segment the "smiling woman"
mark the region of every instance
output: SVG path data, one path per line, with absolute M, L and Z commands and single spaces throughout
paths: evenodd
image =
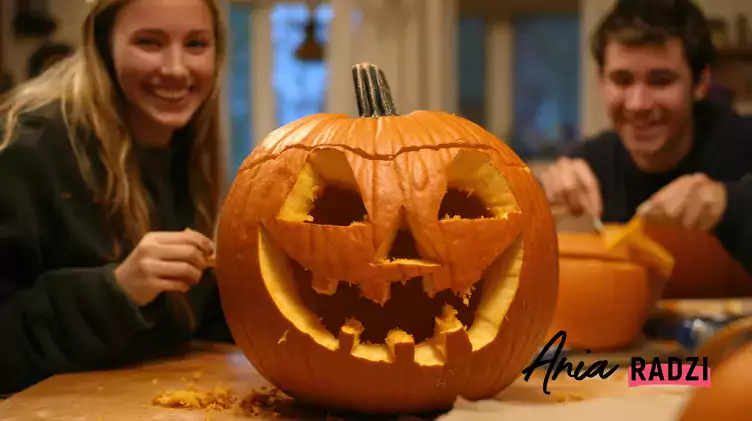
M 496 137 L 467 120 L 442 112 L 417 111 L 407 115 L 397 115 L 385 78 L 376 66 L 360 65 L 353 68 L 360 118 L 318 113 L 292 122 L 268 135 L 241 167 L 222 210 L 217 240 L 217 273 L 223 304 L 234 338 L 255 367 L 287 394 L 309 403 L 347 410 L 383 413 L 431 411 L 450 408 L 458 395 L 470 399 L 492 397 L 514 381 L 542 342 L 552 318 L 557 290 L 556 235 L 553 219 L 540 187 L 522 161 Z
M 216 0 L 94 0 L 82 29 L 82 47 L 51 69 L 15 89 L 0 106 L 2 137 L 0 144 L 0 296 L 0 335 L 8 342 L 0 348 L 0 393 L 14 392 L 56 373 L 112 367 L 160 353 L 193 337 L 222 338 L 223 322 L 215 282 L 207 266 L 222 183 L 219 159 L 218 77 L 225 53 L 224 29 Z
M 170 140 L 170 131 L 183 127 L 212 92 L 216 71 L 213 21 L 210 10 L 205 7 L 195 7 L 203 0 L 181 1 L 160 0 L 155 7 L 162 3 L 169 8 L 163 12 L 169 13 L 173 20 L 168 24 L 150 2 L 137 2 L 122 9 L 115 21 L 111 40 L 112 66 L 122 92 L 131 105 L 126 113 L 131 129 L 136 132 L 136 137 L 159 146 Z

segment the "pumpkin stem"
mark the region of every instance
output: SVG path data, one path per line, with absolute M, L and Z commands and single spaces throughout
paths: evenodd
M 352 71 L 359 114 L 360 117 L 369 117 L 396 116 L 397 112 L 391 94 L 390 88 L 383 72 L 375 65 L 367 63 L 361 63 L 352 67 Z

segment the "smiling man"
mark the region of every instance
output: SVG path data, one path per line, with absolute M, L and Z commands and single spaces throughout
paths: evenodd
M 715 55 L 707 21 L 702 11 L 689 0 L 620 0 L 605 17 L 593 37 L 592 52 L 599 67 L 601 89 L 613 128 L 588 141 L 580 143 L 574 151 L 558 159 L 540 178 L 550 203 L 564 205 L 573 213 L 601 217 L 604 222 L 627 222 L 636 212 L 651 222 L 712 231 L 733 256 L 752 273 L 752 118 L 741 117 L 727 104 L 713 103 L 705 99 L 710 83 L 710 67 Z

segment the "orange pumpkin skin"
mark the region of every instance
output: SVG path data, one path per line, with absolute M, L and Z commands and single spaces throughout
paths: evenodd
M 752 296 L 752 277 L 724 248 L 715 236 L 701 231 L 691 231 L 669 227 L 650 226 L 646 228 L 646 233 L 674 256 L 676 263 L 674 272 L 668 283 L 664 292 L 663 298 L 670 299 L 743 297 Z
M 406 413 L 449 409 L 458 395 L 472 400 L 494 396 L 515 381 L 545 341 L 556 300 L 558 278 L 555 224 L 543 193 L 527 166 L 505 145 L 482 128 L 462 118 L 439 111 L 417 111 L 408 115 L 353 118 L 343 115 L 321 114 L 306 117 L 275 130 L 257 147 L 240 168 L 224 204 L 217 234 L 217 275 L 223 307 L 234 338 L 254 367 L 271 382 L 297 400 L 333 409 L 373 413 Z M 388 336 L 387 345 L 359 343 L 357 323 L 343 326 L 329 337 L 313 325 L 344 305 L 335 300 L 304 318 L 296 299 L 312 303 L 313 287 L 300 283 L 296 290 L 269 285 L 292 285 L 269 269 L 272 257 L 279 260 L 276 271 L 299 264 L 309 269 L 312 283 L 325 290 L 331 279 L 349 281 L 373 302 L 383 303 L 385 312 L 395 300 L 401 280 L 423 276 L 438 294 L 459 294 L 485 275 L 485 285 L 498 285 L 498 292 L 479 287 L 472 295 L 482 302 L 477 309 L 499 325 L 476 320 L 470 329 L 447 321 L 443 328 L 437 318 L 435 332 L 445 332 L 414 345 L 403 335 Z M 297 186 L 304 185 L 313 166 L 323 179 L 346 179 L 349 170 L 367 213 L 367 221 L 335 226 L 296 221 L 290 212 Z M 498 196 L 515 203 L 499 216 L 480 219 L 440 219 L 439 209 L 449 186 L 469 180 L 471 175 L 458 175 L 460 161 L 480 172 L 501 174 L 509 191 L 497 190 Z M 383 259 L 399 227 L 411 233 L 421 259 L 432 264 Z M 408 326 L 420 318 L 432 319 L 436 309 L 417 301 L 392 308 Z M 362 301 L 350 310 L 357 312 L 370 305 Z M 362 322 L 366 334 L 375 318 Z
M 604 351 L 627 348 L 642 339 L 642 326 L 653 309 L 666 284 L 666 278 L 640 263 L 640 258 L 624 244 L 609 251 L 600 235 L 592 233 L 564 233 L 559 233 L 559 290 L 556 309 L 549 336 L 563 329 L 567 334 L 565 346 L 577 349 L 588 349 L 592 351 Z M 607 231 L 619 227 L 607 225 Z
M 737 420 L 749 419 L 752 412 L 752 401 L 749 396 L 749 392 L 752 388 L 752 378 L 749 374 L 752 370 L 752 344 L 747 343 L 731 354 L 728 358 L 716 365 L 709 356 L 711 367 L 710 376 L 711 384 L 710 388 L 697 388 L 686 402 L 679 416 L 677 421 Z M 702 369 L 698 367 L 696 371 Z

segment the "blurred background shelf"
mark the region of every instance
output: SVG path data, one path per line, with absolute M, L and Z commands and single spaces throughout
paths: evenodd
M 717 17 L 711 20 L 714 40 L 717 48 L 717 60 L 713 67 L 713 76 L 714 82 L 721 85 L 729 90 L 729 98 L 740 114 L 748 114 L 752 113 L 752 58 L 752 32 L 747 13 L 738 13 L 733 20 Z

